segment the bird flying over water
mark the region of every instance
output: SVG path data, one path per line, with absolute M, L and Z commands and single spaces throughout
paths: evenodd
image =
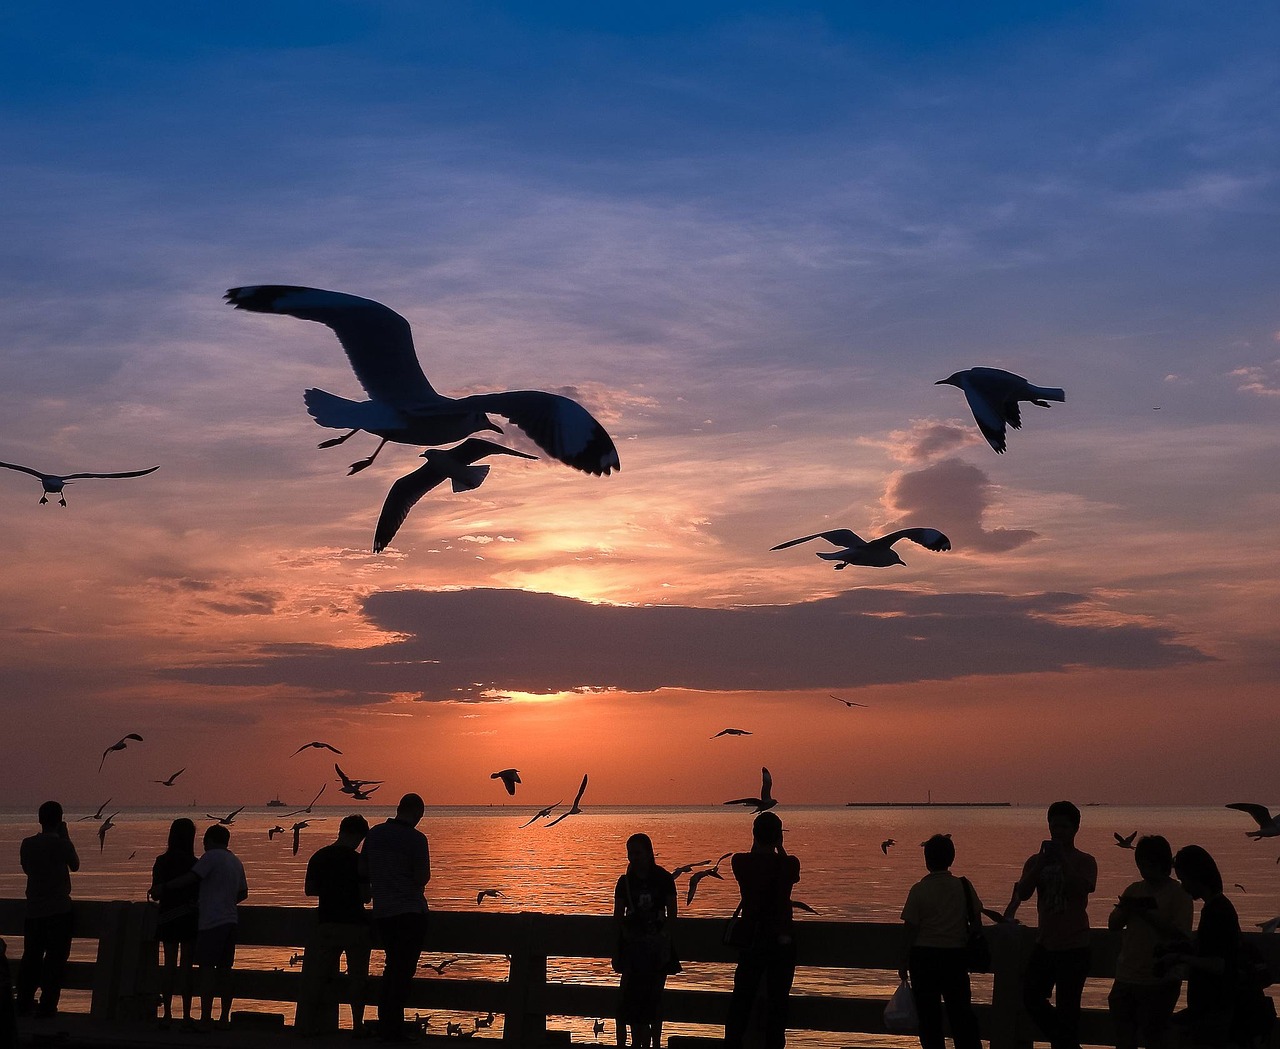
M 355 796 L 361 793 L 364 787 L 371 784 L 380 784 L 385 781 L 356 779 L 347 776 L 335 762 L 334 767 L 342 783 L 339 789 L 341 793 Z
M 571 807 L 563 813 L 558 816 L 547 824 L 548 827 L 553 826 L 569 816 L 582 813 L 582 809 L 580 808 L 579 803 L 586 789 L 588 781 L 588 775 L 584 774 L 579 788 Z
M 453 398 L 439 394 L 425 377 L 415 350 L 410 327 L 404 317 L 379 302 L 349 294 L 304 287 L 273 285 L 231 288 L 224 297 L 236 309 L 281 314 L 325 324 L 335 332 L 359 381 L 370 399 L 359 403 L 313 388 L 304 392 L 308 411 L 320 426 L 348 430 L 343 436 L 323 443 L 321 447 L 338 445 L 362 429 L 382 439 L 371 456 L 352 465 L 352 473 L 369 466 L 387 441 L 420 445 L 445 445 L 485 430 L 502 432 L 488 417 L 489 411 L 508 418 L 549 455 L 574 468 L 593 474 L 607 474 L 620 466 L 617 451 L 607 432 L 581 405 L 565 396 L 538 391 L 514 391 Z
M 896 840 L 891 838 L 883 840 L 880 846 L 883 854 L 887 855 L 889 848 L 896 844 Z
M 833 694 L 828 694 L 829 697 L 841 703 L 847 708 L 860 707 L 867 707 L 867 704 L 846 700 Z
M 1130 850 L 1134 849 L 1134 842 L 1137 835 L 1137 830 L 1126 836 L 1122 836 L 1117 832 L 1113 832 L 1116 846 L 1121 848 Z
M 761 767 L 762 777 L 761 792 L 759 798 L 743 798 L 727 801 L 723 803 L 727 805 L 738 804 L 753 806 L 756 814 L 773 808 L 777 803 L 771 794 L 772 786 L 772 778 L 767 767 Z
M 536 456 L 505 447 L 480 438 L 470 438 L 451 449 L 430 449 L 422 454 L 427 464 L 395 481 L 385 499 L 375 530 L 373 553 L 379 553 L 389 545 L 413 507 L 423 496 L 446 480 L 451 480 L 454 493 L 474 490 L 482 484 L 491 469 L 488 465 L 472 465 L 479 459 L 496 453 L 536 460 Z
M 299 848 L 301 831 L 309 826 L 314 822 L 323 822 L 326 818 L 318 818 L 320 819 L 305 820 L 294 823 L 291 828 L 293 836 L 292 843 L 292 851 L 293 855 L 297 855 Z
M 443 960 L 438 963 L 433 963 L 422 960 L 421 965 L 425 968 L 432 969 L 438 975 L 442 975 L 445 968 L 459 961 L 459 957 L 454 957 Z
M 99 806 L 95 813 L 81 817 L 76 821 L 95 820 L 99 820 L 102 818 L 102 814 L 106 807 L 106 806 L 110 804 L 111 798 L 109 798 Z
M 301 809 L 284 814 L 283 818 L 287 818 L 304 813 L 310 814 L 314 805 L 323 794 L 327 787 L 327 783 L 324 783 L 320 789 L 307 806 Z
M 521 783 L 518 770 L 513 768 L 510 768 L 489 774 L 491 779 L 500 779 L 509 795 L 514 796 L 516 785 Z
M 1022 377 L 1001 369 L 978 367 L 954 373 L 946 379 L 938 380 L 934 385 L 952 385 L 962 390 L 980 431 L 994 451 L 1003 455 L 1006 445 L 1006 424 L 1016 430 L 1021 428 L 1019 401 L 1025 401 L 1048 409 L 1048 401 L 1066 402 L 1064 389 L 1035 386 Z
M 505 894 L 498 890 L 489 888 L 491 889 L 484 889 L 477 891 L 476 905 L 480 905 L 483 899 L 487 897 L 496 898 L 505 898 Z
M 120 813 L 117 811 L 106 818 L 101 824 L 98 830 L 97 834 L 100 845 L 100 852 L 104 849 L 106 832 L 114 826 L 114 816 Z
M 750 731 L 737 728 L 725 728 L 711 737 L 713 739 L 725 736 L 744 736 L 754 734 Z
M 906 564 L 892 547 L 898 541 L 905 538 L 935 552 L 951 550 L 951 544 L 947 536 L 934 528 L 905 528 L 867 542 L 849 529 L 835 529 L 809 535 L 781 543 L 770 549 L 776 551 L 821 538 L 842 549 L 835 551 L 820 551 L 815 555 L 822 559 L 837 562 L 834 567 L 839 570 L 852 565 L 867 567 L 886 567 Z
M 520 829 L 523 829 L 529 826 L 538 819 L 549 817 L 551 812 L 563 802 L 561 801 L 541 809 L 530 818 Z
M 151 782 L 169 787 L 174 785 L 176 780 L 182 773 L 186 771 L 186 767 L 183 768 L 172 774 L 166 780 L 153 780 Z
M 330 744 L 326 742 L 318 741 L 313 741 L 304 744 L 297 749 L 291 756 L 295 756 L 305 750 L 310 748 L 319 749 L 325 749 L 341 756 L 343 752 Z
M 1253 818 L 1259 827 L 1258 831 L 1246 831 L 1246 836 L 1258 840 L 1264 837 L 1280 836 L 1280 816 L 1272 817 L 1267 807 L 1259 804 L 1247 803 L 1233 803 L 1226 805 L 1227 808 L 1239 810 L 1247 813 Z
M 142 470 L 111 473 L 80 472 L 61 475 L 46 474 L 28 467 L 4 462 L 0 462 L 0 467 L 27 473 L 38 478 L 42 484 L 43 493 L 39 501 L 40 505 L 48 503 L 48 495 L 55 494 L 59 496 L 59 504 L 64 507 L 67 505 L 63 490 L 65 485 L 77 479 L 94 478 L 125 478 L 141 476 L 152 473 L 160 467 L 157 466 Z
M 206 817 L 213 820 L 222 825 L 229 826 L 234 823 L 236 816 L 246 807 L 242 805 L 225 816 L 221 817 L 206 813 Z
M 688 883 L 686 899 L 686 907 L 692 904 L 698 886 L 703 879 L 709 877 L 719 880 L 724 880 L 719 871 L 719 865 L 733 854 L 729 852 L 724 854 L 711 866 L 704 870 L 699 870 L 691 875 Z
M 105 749 L 102 755 L 99 772 L 101 772 L 106 756 L 113 751 L 122 751 L 126 749 L 128 740 L 143 741 L 143 737 L 139 734 L 135 733 L 129 733 L 124 736 L 116 743 Z
M 269 840 L 273 840 L 276 834 L 282 834 L 286 832 L 286 828 L 276 825 L 271 828 L 267 831 Z

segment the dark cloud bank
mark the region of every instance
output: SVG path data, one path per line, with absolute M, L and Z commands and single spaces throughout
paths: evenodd
M 359 650 L 299 644 L 265 646 L 255 661 L 177 669 L 169 675 L 190 682 L 224 685 L 301 687 L 325 696 L 346 695 L 346 703 L 404 692 L 428 700 L 479 700 L 485 690 L 543 694 L 587 688 L 644 692 L 673 687 L 709 691 L 833 689 L 873 684 L 952 679 L 972 675 L 1007 675 L 1090 667 L 1145 669 L 1205 661 L 1208 657 L 1163 628 L 1131 623 L 1111 624 L 1089 621 L 1095 606 L 1083 595 L 1054 593 L 1013 596 L 982 594 L 933 595 L 904 590 L 864 589 L 800 604 L 719 608 L 598 605 L 555 595 L 511 590 L 477 589 L 441 592 L 399 591 L 375 593 L 365 600 L 364 613 L 375 626 L 403 636 L 394 642 Z

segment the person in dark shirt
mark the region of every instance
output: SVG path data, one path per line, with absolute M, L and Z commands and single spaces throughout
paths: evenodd
M 169 833 L 167 851 L 157 857 L 153 865 L 152 883 L 159 906 L 157 921 L 157 939 L 162 946 L 163 966 L 161 977 L 162 1027 L 167 1027 L 172 1020 L 171 1003 L 176 986 L 180 981 L 183 1024 L 192 1025 L 191 1006 L 193 987 L 193 956 L 198 926 L 198 884 L 189 884 L 173 890 L 159 888 L 191 871 L 197 860 L 194 850 L 196 826 L 189 818 L 179 818 L 172 822 Z
M 21 867 L 27 877 L 26 893 L 27 905 L 24 926 L 24 949 L 19 969 L 16 1002 L 17 1015 L 56 1016 L 72 939 L 73 928 L 70 873 L 79 870 L 79 858 L 64 821 L 62 806 L 55 801 L 46 801 L 38 810 L 40 832 L 23 840 L 20 849 Z M 39 1006 L 34 1005 L 37 988 L 40 992 Z
M 336 841 L 314 853 L 307 865 L 304 887 L 305 895 L 318 898 L 316 927 L 305 951 L 302 970 L 302 986 L 295 1025 L 298 1033 L 317 1036 L 337 1029 L 337 1005 L 334 983 L 339 974 L 340 957 L 345 953 L 354 1035 L 363 1036 L 371 936 L 365 904 L 371 896 L 365 860 L 357 851 L 370 830 L 364 817 L 353 813 L 342 820 Z
M 726 1025 L 725 1049 L 742 1049 L 752 1006 L 761 980 L 765 983 L 766 1003 L 764 1049 L 781 1049 L 785 1045 L 789 996 L 796 966 L 796 950 L 792 934 L 791 887 L 800 880 L 800 860 L 787 854 L 783 846 L 783 827 L 780 819 L 773 811 L 759 814 L 753 823 L 753 844 L 750 852 L 734 854 L 730 863 L 741 894 L 741 923 L 750 930 L 749 943 L 740 949 Z
M 612 966 L 620 975 L 620 1003 L 616 1027 L 617 1045 L 625 1045 L 628 1026 L 634 1046 L 658 1048 L 661 1030 L 660 998 L 674 958 L 668 924 L 677 914 L 677 898 L 674 878 L 667 870 L 657 865 L 652 842 L 647 834 L 634 834 L 627 841 L 628 869 L 616 882 L 614 898 L 614 917 L 618 927 L 618 952 Z
M 1200 846 L 1190 845 L 1179 850 L 1174 859 L 1174 871 L 1179 881 L 1192 898 L 1203 902 L 1191 950 L 1166 952 L 1160 960 L 1163 967 L 1180 966 L 1186 970 L 1186 1008 L 1174 1018 L 1193 1044 L 1210 1046 L 1227 1044 L 1231 1038 L 1241 934 L 1238 916 L 1233 904 L 1223 893 L 1223 883 L 1218 867 L 1209 853 Z

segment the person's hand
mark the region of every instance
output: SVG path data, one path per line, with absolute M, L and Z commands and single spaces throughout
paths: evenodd
M 148 888 L 147 896 L 149 899 L 158 901 L 161 893 L 161 886 L 158 884 L 153 884 Z

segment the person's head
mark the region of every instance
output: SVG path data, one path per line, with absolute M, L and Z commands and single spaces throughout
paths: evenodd
M 773 812 L 763 812 L 754 819 L 752 831 L 754 843 L 762 846 L 775 847 L 782 844 L 783 836 L 783 828 L 781 819 Z
M 1204 899 L 1221 894 L 1223 887 L 1222 878 L 1215 861 L 1205 849 L 1197 845 L 1188 845 L 1179 850 L 1173 861 L 1173 869 L 1185 889 L 1193 898 Z
M 954 845 L 949 836 L 941 834 L 934 834 L 923 844 L 924 856 L 927 869 L 931 872 L 945 871 L 950 868 L 955 858 L 955 850 Z
M 414 827 L 423 817 L 425 810 L 425 804 L 421 796 L 415 793 L 408 793 L 401 798 L 396 811 L 396 820 Z
M 1081 814 L 1079 808 L 1070 801 L 1054 801 L 1047 810 L 1047 820 L 1050 837 L 1058 843 L 1072 844 L 1081 824 Z
M 652 842 L 649 836 L 643 833 L 637 833 L 632 835 L 627 839 L 626 848 L 629 865 L 644 870 L 651 868 L 657 863 Z
M 41 804 L 38 810 L 38 820 L 42 830 L 56 830 L 61 826 L 64 816 L 62 806 L 57 802 L 51 800 Z
M 203 847 L 205 851 L 212 849 L 224 849 L 229 846 L 230 832 L 224 825 L 214 824 L 205 831 L 203 837 Z
M 193 854 L 196 832 L 195 822 L 187 818 L 179 818 L 172 821 L 168 836 L 168 852 L 178 854 Z
M 341 844 L 348 845 L 353 848 L 359 845 L 365 838 L 369 829 L 367 820 L 361 814 L 351 814 L 343 818 L 339 827 L 338 840 Z
M 1149 835 L 1139 839 L 1134 850 L 1134 861 L 1143 879 L 1152 882 L 1162 881 L 1170 876 L 1173 865 L 1173 856 L 1170 844 L 1162 835 Z

